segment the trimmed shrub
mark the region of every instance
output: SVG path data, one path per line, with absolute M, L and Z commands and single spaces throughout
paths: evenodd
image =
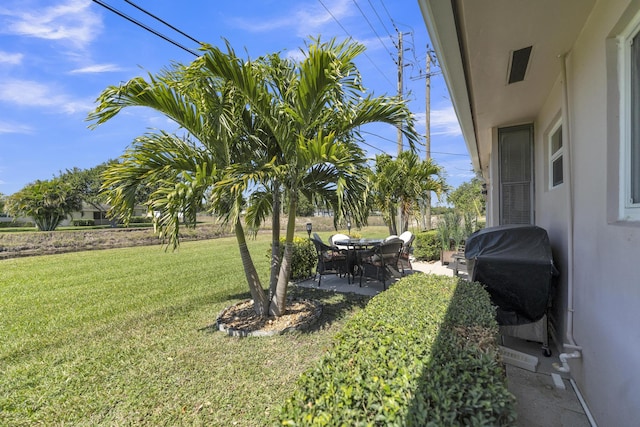
M 72 226 L 95 226 L 95 220 L 93 219 L 73 219 L 72 222 Z
M 153 223 L 153 219 L 152 217 L 142 216 L 132 216 L 129 221 L 129 224 L 149 224 Z
M 513 425 L 515 420 L 514 398 L 507 389 L 504 367 L 501 363 L 497 344 L 498 328 L 487 292 L 478 284 L 443 276 L 415 274 L 402 279 L 385 292 L 372 299 L 365 309 L 351 318 L 335 339 L 334 346 L 311 368 L 300 376 L 296 391 L 284 404 L 279 415 L 281 424 L 291 426 L 372 425 L 402 426 Z
M 293 244 L 293 250 L 291 274 L 290 279 L 295 280 L 303 279 L 311 277 L 316 266 L 317 260 L 317 253 L 315 247 L 308 238 L 294 237 Z M 285 238 L 280 238 L 280 256 L 283 257 L 285 244 Z M 271 249 L 268 250 L 267 257 L 271 258 Z
M 438 260 L 440 258 L 441 246 L 437 230 L 431 230 L 425 232 L 417 233 L 413 248 L 414 246 L 413 254 L 416 259 L 426 261 Z
M 0 228 L 35 228 L 35 223 L 28 221 L 14 221 L 10 222 L 0 222 Z

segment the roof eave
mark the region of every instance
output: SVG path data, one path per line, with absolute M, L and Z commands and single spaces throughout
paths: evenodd
M 478 171 L 482 170 L 477 142 L 475 126 L 472 112 L 471 99 L 468 87 L 460 42 L 458 35 L 455 15 L 452 1 L 432 0 L 418 0 L 431 42 L 436 53 L 442 73 L 445 79 L 467 148 L 469 152 L 474 170 Z

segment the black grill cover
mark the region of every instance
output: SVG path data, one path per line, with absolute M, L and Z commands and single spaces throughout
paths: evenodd
M 553 262 L 548 236 L 545 230 L 537 226 L 525 225 L 507 225 L 482 229 L 473 234 L 467 239 L 465 247 L 465 257 L 468 261 L 469 273 L 472 281 L 477 281 L 485 285 L 493 302 L 497 307 L 497 321 L 499 325 L 517 325 L 535 322 L 542 318 L 546 311 L 553 286 L 553 278 L 559 274 Z

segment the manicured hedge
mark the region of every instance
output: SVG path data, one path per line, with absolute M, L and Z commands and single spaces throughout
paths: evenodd
M 129 224 L 149 224 L 153 223 L 153 218 L 149 216 L 132 216 L 129 220 Z
M 95 220 L 93 219 L 73 219 L 72 222 L 72 226 L 95 226 Z
M 421 232 L 416 234 L 415 241 L 413 245 L 414 249 L 413 255 L 417 260 L 428 261 L 436 260 L 440 259 L 440 254 L 442 246 L 438 236 L 438 232 L 435 230 L 429 230 L 431 231 Z
M 13 222 L 0 222 L 0 228 L 33 228 L 35 227 L 35 223 L 31 222 L 23 222 L 19 221 L 15 222 L 11 221 Z
M 510 425 L 515 421 L 514 397 L 507 390 L 505 372 L 499 356 L 497 341 L 498 329 L 488 295 L 481 285 L 450 277 L 414 274 L 403 279 L 371 300 L 367 307 L 352 318 L 336 338 L 335 345 L 313 367 L 301 375 L 296 392 L 283 405 L 280 415 L 281 425 L 296 426 L 372 425 L 401 426 Z

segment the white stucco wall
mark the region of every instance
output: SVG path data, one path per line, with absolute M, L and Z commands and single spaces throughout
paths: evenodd
M 612 198 L 611 189 L 617 187 L 618 170 L 607 159 L 619 149 L 617 134 L 610 129 L 617 126 L 617 114 L 611 115 L 611 109 L 617 110 L 617 96 L 608 80 L 616 77 L 607 68 L 607 41 L 623 19 L 628 19 L 630 13 L 640 12 L 640 1 L 602 0 L 597 3 L 579 38 L 568 56 L 567 67 L 569 129 L 573 170 L 573 189 L 575 204 L 573 227 L 574 245 L 574 335 L 576 343 L 582 347 L 583 359 L 571 362 L 571 371 L 596 421 L 601 425 L 636 426 L 640 415 L 640 265 L 640 223 L 612 222 L 609 214 Z M 558 82 L 536 122 L 536 222 L 548 230 L 557 256 L 566 256 L 568 229 L 562 224 L 568 217 L 568 190 L 567 179 L 561 189 L 547 190 L 544 165 L 548 161 L 544 149 L 544 132 L 562 106 L 562 89 Z M 560 261 L 562 265 L 570 265 L 567 259 Z M 565 161 L 565 178 L 569 172 Z
M 640 228 L 640 222 L 619 221 L 620 177 L 619 89 L 615 38 L 640 10 L 640 0 L 598 0 L 594 2 L 563 1 L 560 6 L 575 7 L 582 12 L 574 22 L 583 23 L 584 16 L 589 15 L 570 50 L 553 54 L 567 54 L 567 108 L 564 101 L 561 72 L 538 112 L 523 107 L 519 116 L 504 113 L 508 105 L 491 112 L 493 120 L 476 121 L 476 134 L 467 137 L 479 141 L 490 161 L 490 168 L 482 172 L 489 184 L 487 224 L 498 225 L 499 202 L 497 128 L 534 122 L 535 223 L 548 231 L 557 264 L 561 272 L 560 289 L 555 301 L 559 320 L 556 338 L 566 342 L 567 306 L 573 302 L 573 336 L 577 345 L 582 347 L 582 358 L 570 361 L 571 373 L 599 426 L 637 426 L 640 415 L 640 264 Z M 490 63 L 470 60 L 472 78 L 461 77 L 462 66 L 455 54 L 460 45 L 452 20 L 451 3 L 434 1 L 421 1 L 434 45 L 444 55 L 447 83 L 452 87 L 456 106 L 467 114 L 468 97 L 459 95 L 475 77 L 483 83 L 482 67 L 495 71 Z M 548 158 L 546 135 L 558 115 L 564 116 L 570 150 L 565 153 L 565 184 L 552 190 L 548 188 Z M 488 102 L 470 110 L 476 115 L 485 112 L 490 100 L 477 95 L 472 102 Z M 548 41 L 543 24 L 539 33 L 533 33 L 531 43 Z M 478 20 L 472 29 L 483 28 L 484 21 Z M 526 96 L 522 96 L 511 103 L 530 101 Z M 459 114 L 465 124 L 470 125 L 473 121 Z M 499 5 L 487 6 L 498 15 Z M 573 284 L 573 298 L 568 294 L 569 284 Z M 481 30 L 471 36 L 483 37 Z M 572 33 L 568 46 L 577 33 Z M 569 200 L 574 202 L 571 212 Z
M 569 273 L 569 251 L 568 244 L 569 238 L 570 208 L 569 195 L 570 177 L 568 169 L 568 153 L 566 141 L 569 133 L 566 124 L 567 119 L 563 116 L 562 85 L 561 80 L 559 76 L 549 96 L 534 125 L 535 215 L 535 221 L 537 225 L 547 230 L 552 248 L 554 261 L 560 273 L 557 283 L 557 288 L 553 298 L 554 302 L 551 315 L 554 325 L 554 341 L 559 344 L 566 342 L 567 309 L 568 305 L 567 285 Z M 550 189 L 549 176 L 549 145 L 548 140 L 553 126 L 562 119 L 564 148 L 563 161 L 564 165 L 563 176 L 563 183 Z

